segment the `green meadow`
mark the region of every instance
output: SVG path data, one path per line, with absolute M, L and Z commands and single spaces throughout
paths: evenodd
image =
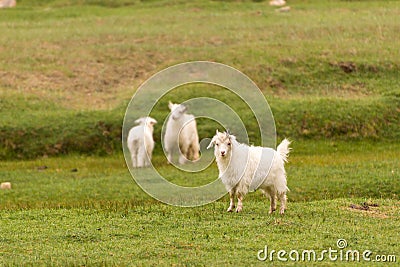
M 400 260 L 400 198 L 400 52 L 399 47 L 400 1 L 289 0 L 290 12 L 281 12 L 266 1 L 248 1 L 78 0 L 19 1 L 14 9 L 0 9 L 0 182 L 11 182 L 12 190 L 0 190 L 0 266 L 252 266 L 347 265 L 395 266 Z M 278 143 L 286 137 L 292 140 L 292 148 L 286 168 L 288 177 L 288 209 L 284 215 L 268 214 L 269 203 L 259 191 L 245 196 L 243 213 L 227 213 L 228 195 L 205 206 L 187 208 L 171 206 L 158 201 L 145 193 L 130 175 L 122 150 L 122 125 L 126 108 L 137 88 L 155 73 L 175 64 L 197 60 L 218 62 L 237 68 L 255 82 L 268 102 L 274 117 Z M 168 164 L 161 145 L 161 127 L 168 113 L 167 101 L 183 102 L 195 97 L 211 97 L 228 104 L 243 121 L 252 144 L 260 144 L 260 131 L 251 111 L 239 97 L 225 89 L 202 84 L 180 86 L 160 98 L 151 114 L 156 120 L 153 166 L 170 181 L 181 186 L 201 186 L 216 180 L 219 172 L 215 163 L 198 173 L 184 172 Z M 219 125 L 204 119 L 198 119 L 199 139 L 211 138 Z M 301 259 L 303 250 L 316 252 L 316 258 Z M 346 258 L 347 251 L 360 251 L 359 260 Z M 262 261 L 257 258 L 267 245 L 269 257 Z M 335 260 L 322 253 L 328 249 L 337 250 Z M 300 253 L 300 258 L 293 260 L 288 253 L 294 250 Z M 338 248 L 338 239 L 346 239 L 347 247 Z M 278 258 L 278 251 L 287 252 L 281 255 L 287 262 Z

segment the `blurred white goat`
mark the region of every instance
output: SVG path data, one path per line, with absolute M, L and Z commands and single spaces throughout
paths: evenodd
M 230 204 L 227 211 L 232 212 L 235 206 L 234 201 L 235 194 L 238 199 L 238 204 L 236 212 L 240 212 L 243 207 L 242 201 L 244 197 L 248 192 L 250 187 L 251 190 L 261 189 L 266 196 L 270 198 L 270 205 L 269 214 L 276 210 L 276 201 L 277 197 L 281 201 L 280 214 L 283 214 L 286 208 L 286 193 L 288 190 L 284 165 L 287 160 L 288 154 L 290 150 L 289 146 L 290 142 L 285 138 L 278 147 L 276 151 L 270 148 L 249 146 L 236 141 L 236 137 L 226 132 L 222 133 L 217 130 L 208 147 L 215 146 L 214 153 L 219 171 L 219 177 L 222 181 L 230 195 Z
M 268 3 L 272 6 L 282 6 L 286 4 L 286 1 L 284 0 L 272 0 Z
M 150 165 L 150 163 L 154 146 L 153 134 L 154 126 L 157 122 L 154 118 L 148 117 L 143 117 L 136 120 L 135 123 L 140 124 L 132 128 L 129 132 L 127 140 L 127 145 L 129 149 L 131 155 L 132 161 L 132 165 L 134 168 L 139 167 L 145 167 Z
M 179 163 L 184 164 L 188 160 L 194 161 L 199 159 L 199 152 L 200 148 L 199 144 L 199 140 L 196 121 L 194 116 L 190 114 L 186 114 L 187 109 L 184 105 L 176 104 L 169 102 L 168 106 L 171 111 L 169 118 L 167 122 L 165 135 L 164 138 L 164 147 L 167 154 L 168 163 L 172 163 L 172 158 L 174 153 L 179 153 Z

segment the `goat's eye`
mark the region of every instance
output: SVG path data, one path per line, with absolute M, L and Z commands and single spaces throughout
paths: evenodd
M 226 144 L 229 146 L 232 144 L 230 143 Z
M 218 142 L 217 144 L 216 142 L 216 146 L 219 146 Z

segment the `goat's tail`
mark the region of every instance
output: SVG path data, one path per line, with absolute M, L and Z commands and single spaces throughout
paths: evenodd
M 288 155 L 291 149 L 289 146 L 291 142 L 287 139 L 286 138 L 278 145 L 277 150 L 277 151 L 281 157 L 284 161 L 285 162 L 289 161 L 288 160 Z

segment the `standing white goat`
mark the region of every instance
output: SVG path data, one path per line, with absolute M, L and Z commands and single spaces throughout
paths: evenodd
M 127 145 L 129 149 L 131 156 L 132 160 L 132 164 L 134 168 L 139 167 L 145 167 L 150 165 L 150 163 L 154 146 L 153 134 L 154 126 L 157 122 L 156 120 L 150 117 L 143 117 L 136 120 L 135 123 L 140 124 L 132 128 L 129 132 L 127 140 Z
M 171 111 L 170 117 L 167 122 L 165 135 L 164 138 L 164 147 L 167 153 L 167 158 L 169 163 L 173 162 L 172 161 L 173 153 L 179 152 L 179 164 L 185 164 L 186 160 L 190 160 L 194 161 L 199 158 L 199 152 L 200 148 L 199 144 L 199 140 L 196 121 L 194 116 L 190 114 L 186 114 L 187 109 L 184 105 L 176 104 L 169 102 L 168 106 Z
M 290 150 L 289 146 L 290 142 L 285 138 L 278 147 L 276 151 L 270 148 L 249 146 L 236 141 L 236 137 L 226 132 L 222 133 L 217 130 L 208 147 L 215 146 L 214 152 L 219 171 L 219 177 L 222 181 L 230 195 L 230 204 L 227 211 L 230 212 L 234 210 L 234 198 L 237 194 L 238 202 L 238 206 L 235 212 L 240 212 L 243 207 L 242 200 L 249 190 L 261 189 L 266 196 L 270 198 L 270 214 L 276 210 L 276 201 L 277 197 L 281 201 L 280 214 L 283 214 L 286 208 L 286 193 L 288 190 L 284 165 L 287 160 L 288 154 Z

